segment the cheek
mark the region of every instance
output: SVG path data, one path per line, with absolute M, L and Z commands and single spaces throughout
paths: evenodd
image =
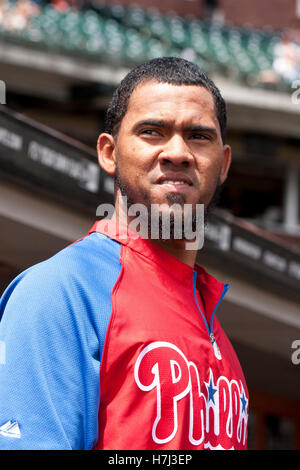
M 198 166 L 199 173 L 201 178 L 206 181 L 207 185 L 208 184 L 212 182 L 213 183 L 218 176 L 219 175 L 221 166 L 219 162 L 215 159 L 206 158 L 201 161 L 200 162 Z
M 132 177 L 132 174 L 134 174 L 134 170 L 137 166 L 137 159 L 135 155 L 136 153 L 136 148 L 134 147 L 130 147 L 128 144 L 127 146 L 123 145 L 124 149 L 126 149 L 126 151 L 117 151 L 116 154 L 116 159 L 118 163 L 119 170 L 123 177 Z
M 202 193 L 202 195 L 207 195 L 208 198 L 213 194 L 219 181 L 221 170 L 221 165 L 219 162 L 208 160 L 204 161 L 199 169 L 200 177 L 200 190 Z
M 133 145 L 129 143 L 123 148 L 127 151 L 119 152 L 118 156 L 119 164 L 124 169 L 130 172 L 139 171 L 143 169 L 147 160 L 147 156 L 145 154 L 139 146 L 140 145 Z

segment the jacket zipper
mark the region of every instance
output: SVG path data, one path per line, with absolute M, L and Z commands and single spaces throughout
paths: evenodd
M 193 276 L 193 280 L 194 296 L 198 310 L 199 310 L 205 324 L 215 355 L 218 359 L 221 359 L 221 354 L 217 344 L 216 341 L 213 331 L 213 320 L 217 309 L 220 303 L 224 297 L 229 288 L 229 284 L 224 284 L 221 296 L 216 305 L 211 316 L 210 325 L 208 325 L 206 318 L 198 304 L 196 293 L 196 285 L 197 273 L 198 272 L 194 271 Z

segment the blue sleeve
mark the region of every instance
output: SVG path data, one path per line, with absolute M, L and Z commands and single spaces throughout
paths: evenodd
M 17 277 L 4 293 L 0 303 L 0 341 L 0 409 L 0 449 L 92 449 L 98 437 L 98 412 L 100 396 L 100 368 L 101 352 L 111 311 L 110 303 L 110 294 L 118 274 L 117 269 L 112 273 L 105 273 L 105 264 L 100 271 L 100 278 L 93 274 L 93 262 L 87 261 L 88 255 L 83 241 L 80 246 L 69 248 L 70 256 L 56 256 L 29 269 Z M 76 249 L 82 262 L 75 261 L 72 252 Z

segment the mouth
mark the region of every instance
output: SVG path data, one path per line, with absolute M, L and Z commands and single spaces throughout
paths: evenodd
M 193 185 L 191 180 L 187 175 L 179 173 L 167 173 L 158 178 L 156 184 L 160 185 L 162 188 L 170 192 L 183 192 L 187 190 Z

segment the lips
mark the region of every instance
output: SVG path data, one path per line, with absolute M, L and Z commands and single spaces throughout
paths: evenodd
M 189 192 L 193 184 L 190 177 L 183 173 L 178 173 L 172 172 L 174 173 L 166 173 L 162 175 L 158 178 L 156 183 L 162 191 L 169 193 L 185 193 Z
M 156 183 L 159 184 L 166 184 L 179 185 L 187 185 L 191 186 L 192 185 L 192 181 L 186 174 L 180 173 L 165 173 L 159 177 Z

